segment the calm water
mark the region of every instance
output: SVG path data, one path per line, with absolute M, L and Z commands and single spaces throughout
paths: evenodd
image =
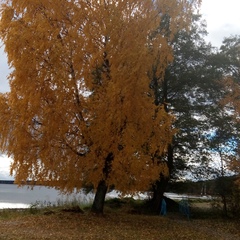
M 93 193 L 85 194 L 81 192 L 77 194 L 65 195 L 60 194 L 60 192 L 52 188 L 48 188 L 43 186 L 36 186 L 32 189 L 26 186 L 22 187 L 18 187 L 17 185 L 11 184 L 0 184 L 0 209 L 7 208 L 27 208 L 40 201 L 40 205 L 57 204 L 61 202 L 76 200 L 82 204 L 90 203 L 93 201 L 94 195 Z M 166 196 L 173 199 L 180 199 L 189 197 L 193 198 L 193 196 L 188 196 L 171 193 L 165 193 Z M 113 190 L 113 191 L 107 194 L 106 198 L 110 198 L 119 197 L 119 193 Z M 147 199 L 149 195 L 140 193 L 133 198 L 138 199 Z M 200 198 L 195 196 L 194 196 L 194 198 Z M 204 198 L 206 197 L 201 197 Z
M 0 209 L 7 208 L 25 208 L 29 207 L 34 204 L 38 201 L 42 204 L 56 204 L 59 202 L 70 201 L 76 198 L 80 202 L 84 203 L 91 202 L 93 198 L 93 194 L 86 195 L 82 193 L 68 195 L 63 195 L 58 191 L 52 188 L 48 188 L 43 186 L 36 186 L 32 189 L 26 186 L 22 187 L 18 187 L 17 185 L 11 184 L 0 184 Z

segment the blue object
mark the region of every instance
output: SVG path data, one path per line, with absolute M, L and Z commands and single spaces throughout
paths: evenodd
M 161 209 L 160 214 L 161 215 L 165 216 L 167 212 L 167 208 L 165 199 L 162 199 L 161 205 Z

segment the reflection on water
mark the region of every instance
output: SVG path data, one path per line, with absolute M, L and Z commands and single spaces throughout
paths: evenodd
M 66 195 L 60 194 L 60 192 L 52 188 L 41 186 L 35 186 L 32 190 L 29 186 L 19 187 L 13 184 L 0 184 L 0 209 L 7 208 L 27 208 L 36 203 L 36 202 L 40 202 L 40 204 L 48 205 L 49 204 L 57 204 L 60 202 L 70 201 L 75 199 L 82 203 L 88 203 L 92 201 L 93 197 L 93 193 L 86 195 L 81 192 L 77 194 Z

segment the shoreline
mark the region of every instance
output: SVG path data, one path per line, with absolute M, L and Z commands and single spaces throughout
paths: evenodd
M 14 181 L 15 180 L 0 180 L 0 184 L 15 184 Z

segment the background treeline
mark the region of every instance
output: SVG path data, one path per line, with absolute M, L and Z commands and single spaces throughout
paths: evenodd
M 224 177 L 210 180 L 200 181 L 189 181 L 191 180 L 180 182 L 182 181 L 174 182 L 169 182 L 169 183 L 166 189 L 167 192 L 171 192 L 181 194 L 186 194 L 200 196 L 205 196 L 214 197 L 219 196 L 219 194 L 224 190 L 227 194 L 231 192 L 232 189 L 237 178 L 236 176 L 231 176 L 229 177 Z

